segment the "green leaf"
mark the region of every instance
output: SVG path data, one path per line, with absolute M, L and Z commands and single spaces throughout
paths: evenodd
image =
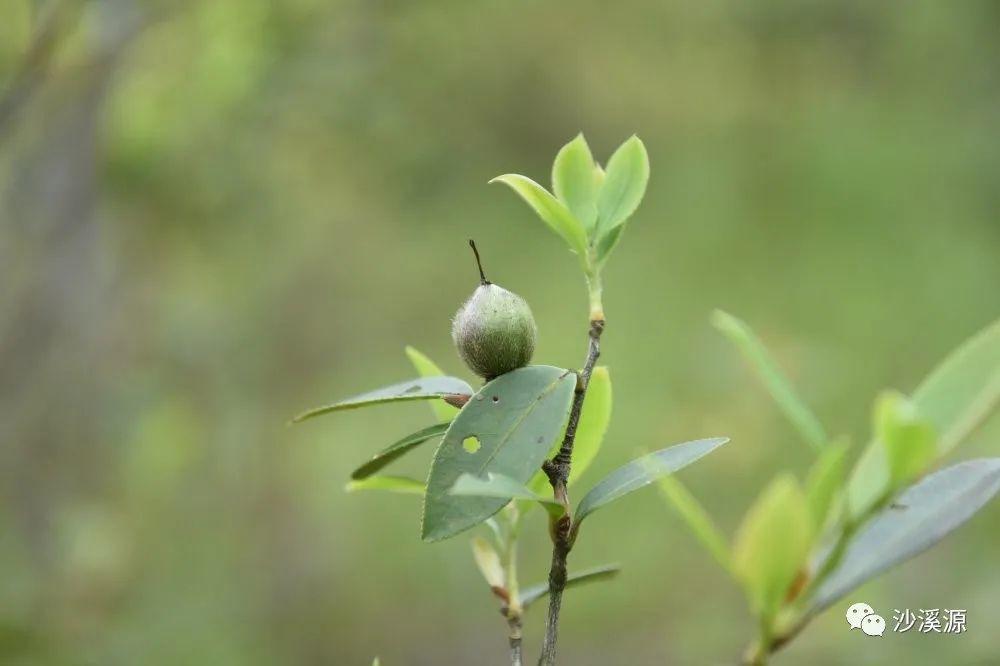
M 732 558 L 729 546 L 725 538 L 706 511 L 697 500 L 680 481 L 676 476 L 668 475 L 659 481 L 661 491 L 678 514 L 686 523 L 695 536 L 723 568 L 730 572 Z
M 849 592 L 897 564 L 922 552 L 970 519 L 1000 491 L 1000 458 L 987 458 L 962 462 L 929 475 L 906 490 L 869 522 L 851 542 L 838 567 L 819 587 L 812 603 L 816 612 L 828 607 Z
M 332 404 L 311 409 L 294 418 L 292 423 L 298 423 L 311 418 L 336 411 L 354 409 L 371 405 L 402 401 L 435 399 L 450 395 L 472 395 L 473 391 L 467 383 L 455 377 L 443 376 L 414 379 L 353 397 Z
M 839 442 L 826 447 L 820 454 L 808 473 L 805 485 L 806 496 L 813 525 L 817 533 L 823 530 L 830 518 L 831 510 L 837 497 L 843 489 L 844 481 L 847 447 L 846 442 Z
M 995 411 L 1000 397 L 1000 319 L 963 344 L 940 363 L 920 385 L 913 394 L 912 401 L 918 414 L 932 424 L 938 436 L 937 453 L 939 458 L 952 449 Z M 857 520 L 864 516 L 882 501 L 890 490 L 890 473 L 886 450 L 876 439 L 867 447 L 856 464 L 848 483 L 847 499 L 850 515 Z
M 588 260 L 586 235 L 582 226 L 573 216 L 564 204 L 557 199 L 540 185 L 527 177 L 517 174 L 505 174 L 492 179 L 489 183 L 500 182 L 512 188 L 522 199 L 526 201 L 545 223 L 565 240 L 571 249 L 577 253 L 585 266 Z
M 584 406 L 580 418 L 574 442 L 572 464 L 569 482 L 570 486 L 585 473 L 596 457 L 604 440 L 610 422 L 612 407 L 612 388 L 608 368 L 603 366 L 594 367 L 587 389 Z
M 538 502 L 554 513 L 562 514 L 562 507 L 555 499 L 538 495 L 524 485 L 506 476 L 487 472 L 486 478 L 480 478 L 464 472 L 456 481 L 450 490 L 450 494 L 460 496 L 467 496 L 501 498 L 507 500 L 518 499 Z
M 852 522 L 858 522 L 883 500 L 890 491 L 890 474 L 888 465 L 886 448 L 880 440 L 874 439 L 861 454 L 849 478 L 845 497 L 848 517 Z
M 633 135 L 618 148 L 606 164 L 604 183 L 599 192 L 597 203 L 598 214 L 597 229 L 597 237 L 601 238 L 625 223 L 638 207 L 646 190 L 649 177 L 649 162 L 645 147 L 640 139 Z
M 421 377 L 429 377 L 442 376 L 445 374 L 437 364 L 433 362 L 430 358 L 412 346 L 406 346 L 405 352 L 415 369 Z M 437 400 L 430 403 L 431 408 L 439 422 L 446 423 L 451 421 L 460 409 L 442 401 Z
M 472 545 L 475 562 L 490 587 L 494 589 L 503 589 L 505 585 L 505 573 L 499 557 L 496 551 L 485 538 L 477 536 L 472 540 Z
M 548 451 L 549 445 L 562 427 L 569 409 L 577 377 L 570 371 L 549 366 L 528 366 L 503 375 L 486 384 L 465 406 L 452 423 L 436 453 L 431 468 L 423 512 L 422 531 L 424 540 L 433 541 L 452 536 L 481 522 L 495 513 L 508 502 L 502 498 L 452 496 L 449 491 L 464 472 L 481 478 L 489 472 L 506 476 L 521 484 L 525 483 L 540 466 Z
M 619 225 L 602 236 L 598 240 L 596 248 L 597 265 L 603 267 L 620 238 L 626 225 Z
M 712 323 L 719 330 L 734 344 L 753 368 L 787 419 L 807 442 L 819 450 L 827 443 L 828 438 L 819 420 L 802 400 L 798 396 L 764 346 L 745 322 L 721 310 L 716 310 L 712 316 Z
M 888 465 L 890 490 L 894 490 L 911 481 L 925 471 L 936 458 L 936 438 L 933 427 L 930 423 L 920 418 L 916 411 L 915 406 L 901 394 L 895 391 L 887 391 L 882 393 L 876 401 L 875 416 L 875 426 L 876 438 L 885 448 Z
M 345 486 L 345 492 L 354 492 L 372 490 L 378 490 L 406 494 L 425 494 L 425 484 L 418 480 L 406 477 L 392 476 L 370 476 L 361 480 L 353 480 Z
M 1000 318 L 947 356 L 914 391 L 912 398 L 918 413 L 932 424 L 939 436 L 938 449 L 939 457 L 950 451 L 1000 407 Z
M 374 455 L 371 460 L 360 466 L 352 473 L 351 478 L 355 480 L 359 480 L 369 477 L 420 444 L 444 434 L 450 424 L 435 424 L 416 432 L 412 433 Z
M 594 367 L 587 390 L 584 407 L 581 413 L 574 443 L 572 462 L 569 484 L 571 486 L 583 475 L 592 463 L 601 447 L 610 421 L 612 404 L 612 393 L 610 375 L 606 366 Z M 540 469 L 532 478 L 527 485 L 530 490 L 539 495 L 551 494 L 551 487 L 547 477 Z M 554 455 L 560 446 L 564 435 L 564 431 L 550 448 L 549 456 Z
M 592 512 L 661 478 L 679 470 L 694 462 L 730 440 L 726 438 L 711 438 L 682 443 L 655 452 L 634 460 L 612 472 L 590 490 L 579 503 L 575 518 L 576 527 Z
M 790 586 L 805 563 L 812 543 L 811 521 L 806 499 L 793 476 L 784 474 L 774 480 L 750 509 L 737 532 L 733 552 L 733 572 L 743 584 L 748 598 L 756 614 L 770 626 Z
M 553 191 L 556 196 L 568 209 L 588 233 L 595 225 L 597 214 L 596 200 L 598 190 L 595 174 L 595 163 L 589 147 L 582 133 L 559 150 L 554 162 L 552 175 Z
M 620 572 L 620 565 L 612 564 L 592 568 L 569 574 L 567 578 L 566 589 L 586 584 L 616 577 Z M 522 591 L 519 597 L 522 608 L 527 608 L 532 604 L 548 595 L 549 591 L 548 583 L 533 586 Z

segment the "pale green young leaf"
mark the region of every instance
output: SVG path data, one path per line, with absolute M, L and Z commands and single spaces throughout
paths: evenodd
M 821 611 L 864 583 L 892 567 L 922 552 L 970 519 L 1000 491 L 1000 458 L 986 458 L 962 462 L 929 475 L 903 492 L 866 524 L 852 541 L 838 566 L 822 583 L 812 600 L 813 612 Z
M 568 413 L 577 377 L 570 371 L 549 366 L 528 366 L 502 375 L 488 383 L 467 403 L 452 423 L 435 454 L 429 477 L 423 512 L 422 531 L 424 540 L 433 541 L 452 536 L 481 522 L 495 513 L 508 502 L 503 498 L 455 496 L 449 492 L 463 472 L 481 478 L 490 472 L 508 477 L 523 485 L 539 467 L 545 458 L 550 444 L 563 426 Z
M 596 238 L 601 238 L 616 228 L 624 224 L 637 208 L 643 198 L 649 178 L 649 162 L 645 147 L 640 139 L 633 135 L 616 150 L 606 165 L 604 182 L 598 194 L 597 203 L 598 214 Z
M 598 189 L 595 177 L 595 163 L 589 147 L 582 133 L 560 149 L 554 161 L 552 175 L 553 191 L 556 196 L 567 208 L 588 233 L 594 226 L 597 214 L 596 202 Z
M 351 478 L 355 480 L 360 480 L 371 476 L 382 469 L 395 460 L 419 445 L 429 440 L 443 435 L 448 427 L 448 423 L 433 425 L 410 434 L 375 454 L 371 459 L 359 467 L 352 473 Z
M 968 340 L 947 356 L 921 383 L 913 394 L 912 401 L 917 412 L 933 426 L 938 436 L 937 457 L 942 457 L 982 424 L 996 414 L 1000 393 L 1000 319 Z M 886 450 L 876 439 L 865 450 L 855 466 L 848 483 L 847 497 L 850 514 L 854 519 L 860 519 L 875 507 L 884 499 L 891 485 L 889 463 Z
M 598 239 L 595 251 L 598 265 L 600 268 L 605 264 L 614 248 L 621 238 L 625 226 L 624 224 L 616 227 L 604 234 Z
M 932 424 L 938 434 L 938 453 L 941 458 L 1000 409 L 1000 318 L 965 342 L 946 357 L 913 392 L 912 399 L 918 413 Z
M 922 474 L 936 459 L 936 439 L 934 430 L 930 423 L 921 418 L 914 405 L 901 394 L 895 391 L 886 391 L 881 394 L 876 402 L 874 421 L 876 438 L 885 448 L 889 471 L 889 490 L 895 490 Z
M 675 475 L 669 475 L 658 481 L 661 491 L 671 505 L 699 541 L 726 571 L 731 571 L 732 557 L 729 545 L 719 529 L 703 507 Z
M 472 388 L 464 381 L 454 377 L 442 376 L 415 379 L 345 399 L 335 403 L 311 409 L 295 417 L 292 423 L 297 423 L 314 417 L 333 412 L 358 408 L 368 406 L 402 401 L 438 399 L 451 395 L 473 395 Z
M 827 443 L 828 438 L 819 420 L 795 391 L 764 346 L 745 322 L 721 310 L 716 310 L 712 316 L 712 323 L 719 330 L 735 345 L 756 372 L 784 415 L 806 441 L 817 449 L 821 448 Z
M 345 487 L 345 492 L 353 492 L 373 490 L 379 490 L 397 493 L 423 495 L 425 491 L 425 484 L 418 480 L 406 477 L 394 476 L 370 476 L 363 479 L 350 481 Z
M 813 525 L 817 534 L 822 531 L 829 521 L 834 504 L 843 489 L 848 446 L 846 442 L 840 441 L 825 447 L 809 470 L 805 484 L 805 490 Z
M 616 577 L 620 572 L 620 565 L 611 564 L 570 573 L 567 577 L 566 589 L 577 587 L 587 584 Z M 549 592 L 549 586 L 546 582 L 523 590 L 519 596 L 521 608 L 526 609 L 535 602 L 547 596 Z
M 712 438 L 686 442 L 666 448 L 636 459 L 612 472 L 591 489 L 579 503 L 575 516 L 575 526 L 580 525 L 585 518 L 596 510 L 663 477 L 679 470 L 696 461 L 727 442 L 729 438 Z
M 873 439 L 859 457 L 848 480 L 845 496 L 847 515 L 852 522 L 858 522 L 874 508 L 883 501 L 890 491 L 891 481 L 886 447 L 879 439 Z
M 812 544 L 812 527 L 806 498 L 795 479 L 789 474 L 782 474 L 771 483 L 749 510 L 736 534 L 732 560 L 734 573 L 744 586 L 749 601 L 755 612 L 766 625 L 770 626 L 792 583 L 804 565 Z
M 406 346 L 405 352 L 415 369 L 421 377 L 430 377 L 441 376 L 445 374 L 438 365 L 422 352 L 411 346 Z M 439 422 L 445 423 L 451 421 L 457 413 L 459 409 L 442 400 L 436 400 L 429 403 L 431 408 Z
M 585 401 L 585 408 L 581 413 L 574 443 L 572 464 L 569 482 L 571 486 L 586 472 L 596 457 L 602 445 L 611 419 L 612 403 L 612 389 L 609 371 L 606 366 L 594 367 L 587 389 Z
M 577 253 L 584 266 L 588 261 L 586 234 L 583 227 L 574 217 L 563 203 L 537 183 L 527 177 L 517 174 L 505 174 L 492 179 L 489 183 L 500 182 L 509 186 L 525 201 L 547 225 L 564 239 L 572 250 Z

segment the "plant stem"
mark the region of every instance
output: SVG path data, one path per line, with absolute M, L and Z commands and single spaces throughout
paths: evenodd
M 603 312 L 602 297 L 603 286 L 600 272 L 596 272 L 587 276 L 587 280 L 590 306 L 590 317 L 591 321 L 604 321 L 605 317 Z
M 513 615 L 508 617 L 510 654 L 511 666 L 522 666 L 522 635 L 521 631 L 522 623 L 522 617 L 519 615 Z
M 522 666 L 522 622 L 523 610 L 520 603 L 517 567 L 517 546 L 520 528 L 521 515 L 518 511 L 516 503 L 512 503 L 507 507 L 510 512 L 506 540 L 506 547 L 503 552 L 502 563 L 505 569 L 505 579 L 509 602 L 503 611 L 508 623 L 511 666 Z
M 588 356 L 579 377 L 563 441 L 557 454 L 542 466 L 553 488 L 554 497 L 564 506 L 564 514 L 553 522 L 551 532 L 553 543 L 553 552 L 549 575 L 549 605 L 542 651 L 539 661 L 540 666 L 552 666 L 555 661 L 562 593 L 565 588 L 567 579 L 567 557 L 573 545 L 571 534 L 572 520 L 570 512 L 567 485 L 570 474 L 573 448 L 577 429 L 591 375 L 595 364 L 600 355 L 600 339 L 605 326 L 600 300 L 600 283 L 598 278 L 595 291 L 595 280 L 590 282 L 592 319 L 590 323 Z

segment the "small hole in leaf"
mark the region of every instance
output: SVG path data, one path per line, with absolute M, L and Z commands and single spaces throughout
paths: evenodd
M 492 402 L 494 403 L 498 403 L 500 399 L 499 396 L 493 396 L 492 398 Z
M 469 453 L 474 453 L 478 451 L 481 446 L 481 442 L 474 435 L 470 435 L 463 440 L 463 448 Z

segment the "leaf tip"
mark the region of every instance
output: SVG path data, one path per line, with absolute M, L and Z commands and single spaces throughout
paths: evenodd
M 721 309 L 714 309 L 710 316 L 710 323 L 717 329 L 721 331 L 732 330 L 738 326 L 739 321 L 736 317 Z

